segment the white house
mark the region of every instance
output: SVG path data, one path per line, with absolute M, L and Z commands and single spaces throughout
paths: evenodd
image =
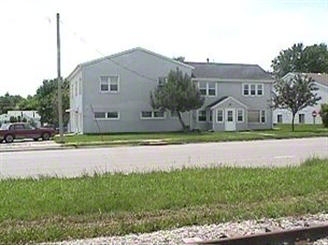
M 309 106 L 301 110 L 296 114 L 295 119 L 295 124 L 322 124 L 322 120 L 319 114 L 322 103 L 328 103 L 328 74 L 322 73 L 304 73 L 307 77 L 311 77 L 315 84 L 315 85 L 319 89 L 315 92 L 322 98 L 317 103 L 317 104 L 313 106 Z M 292 115 L 290 111 L 286 109 L 275 109 L 273 112 L 273 120 L 274 124 L 281 123 L 291 124 L 292 119 Z M 295 76 L 295 73 L 288 73 L 281 79 L 287 79 L 291 76 Z M 313 118 L 313 114 L 317 116 Z
M 11 117 L 15 117 L 18 121 L 23 121 L 21 120 L 25 119 L 29 122 L 33 121 L 36 125 L 38 127 L 40 127 L 41 123 L 40 122 L 41 118 L 37 111 L 35 110 L 10 110 L 12 111 L 7 111 L 7 114 L 4 114 L 0 115 L 0 123 L 9 122 Z

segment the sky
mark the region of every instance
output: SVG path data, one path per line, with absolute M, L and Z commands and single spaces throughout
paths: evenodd
M 328 0 L 172 0 L 0 0 L 0 53 L 1 59 L 0 96 L 7 92 L 12 95 L 20 95 L 24 97 L 35 94 L 37 89 L 45 79 L 57 78 L 57 53 L 56 14 L 60 13 L 61 71 L 61 75 L 66 78 L 78 64 L 133 48 L 141 47 L 171 58 L 182 56 L 188 61 L 206 62 L 207 57 L 211 62 L 226 63 L 242 63 L 257 64 L 267 71 L 272 71 L 271 62 L 281 50 L 289 48 L 294 44 L 302 42 L 305 46 L 322 43 L 328 44 Z

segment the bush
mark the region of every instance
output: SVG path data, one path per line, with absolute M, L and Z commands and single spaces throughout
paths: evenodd
M 320 116 L 321 116 L 324 127 L 328 127 L 328 104 L 321 104 Z

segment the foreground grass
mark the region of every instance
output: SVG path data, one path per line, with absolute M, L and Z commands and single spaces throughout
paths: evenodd
M 328 136 L 328 129 L 320 125 L 296 125 L 293 133 L 290 125 L 277 125 L 273 130 L 233 132 L 197 132 L 185 133 L 181 132 L 161 133 L 133 133 L 111 134 L 80 135 L 68 136 L 65 137 L 65 144 L 68 146 L 73 145 L 73 146 L 98 145 L 128 145 L 151 144 L 153 141 L 158 140 L 170 144 L 205 142 L 235 141 L 250 140 L 276 139 L 309 137 Z M 58 136 L 54 140 L 59 141 Z
M 229 220 L 269 217 L 321 212 L 328 212 L 328 159 L 324 160 L 313 159 L 298 167 L 291 167 L 271 169 L 259 168 L 250 169 L 244 168 L 223 168 L 187 169 L 168 172 L 157 172 L 145 174 L 111 174 L 70 179 L 44 178 L 39 179 L 5 180 L 0 180 L 0 244 L 15 244 L 45 242 L 76 238 L 92 237 L 108 235 L 120 235 L 136 232 L 147 232 L 179 226 L 222 222 Z

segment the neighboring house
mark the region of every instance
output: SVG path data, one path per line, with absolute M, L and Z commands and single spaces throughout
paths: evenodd
M 265 72 L 260 66 L 249 64 L 234 64 L 208 63 L 188 62 L 186 63 L 194 67 L 193 72 L 193 81 L 198 84 L 201 94 L 205 96 L 205 101 L 203 107 L 192 113 L 193 125 L 192 127 L 204 130 L 225 131 L 245 130 L 254 129 L 268 129 L 272 128 L 271 92 L 274 81 L 269 73 Z
M 35 124 L 35 126 L 40 127 L 41 125 L 40 121 L 41 119 L 41 118 L 37 111 L 33 110 L 11 110 L 13 111 L 8 111 L 7 114 L 4 114 L 0 115 L 0 122 L 2 123 L 9 122 L 11 117 L 15 117 L 18 121 L 22 121 L 25 119 L 27 120 L 25 121 Z
M 309 106 L 301 110 L 296 114 L 295 119 L 295 124 L 322 124 L 322 120 L 319 114 L 322 103 L 328 103 L 328 74 L 312 73 L 302 73 L 309 77 L 311 77 L 315 84 L 318 89 L 315 93 L 322 98 L 317 103 L 317 104 L 313 106 Z M 273 112 L 273 120 L 274 124 L 281 123 L 291 124 L 292 118 L 292 114 L 289 110 L 285 109 L 275 109 Z M 291 76 L 295 76 L 295 73 L 289 73 L 281 79 L 287 79 Z M 314 118 L 312 114 L 315 110 L 316 117 Z
M 202 63 L 182 63 L 142 48 L 135 48 L 123 52 L 78 65 L 68 77 L 70 84 L 70 131 L 77 133 L 126 132 L 173 131 L 181 130 L 181 126 L 175 114 L 166 111 L 162 112 L 152 108 L 150 102 L 150 93 L 160 84 L 165 82 L 169 71 L 178 69 L 193 77 L 193 81 L 198 84 L 201 92 L 205 97 L 204 106 L 199 110 L 187 112 L 182 115 L 185 122 L 192 129 L 223 131 L 272 128 L 271 94 L 273 81 L 270 75 L 256 65 L 230 64 Z

